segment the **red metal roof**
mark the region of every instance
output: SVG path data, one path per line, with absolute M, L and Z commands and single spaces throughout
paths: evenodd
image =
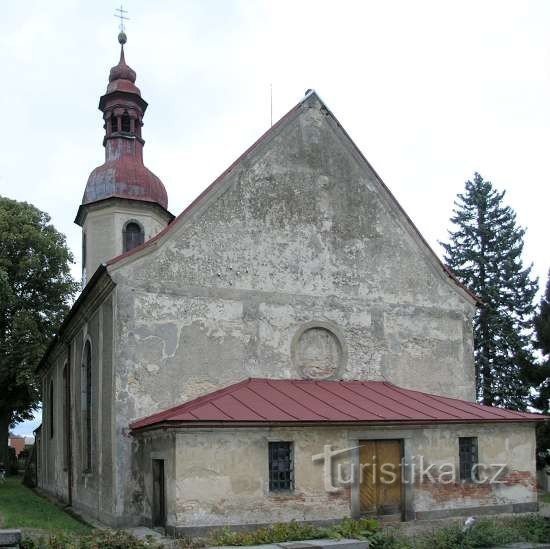
M 168 426 L 172 425 L 191 426 L 199 422 L 221 425 L 233 422 L 256 423 L 338 423 L 345 422 L 434 424 L 439 423 L 539 421 L 547 418 L 543 415 L 507 410 L 401 388 L 387 382 L 375 381 L 342 381 L 280 380 L 251 378 L 134 422 L 129 426 L 134 430 L 157 426 Z

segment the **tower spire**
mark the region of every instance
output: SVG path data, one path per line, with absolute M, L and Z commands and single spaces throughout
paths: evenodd
M 130 19 L 127 15 L 128 11 L 123 9 L 123 5 L 121 3 L 121 6 L 114 11 L 119 12 L 114 14 L 114 16 L 120 20 L 119 25 L 119 30 L 121 34 L 125 34 L 125 28 L 124 21 L 126 21 Z M 119 42 L 120 40 L 120 34 L 119 36 Z
M 115 10 L 117 13 L 114 14 L 115 17 L 119 19 L 119 28 L 118 41 L 121 45 L 121 49 L 120 58 L 119 64 L 125 64 L 124 51 L 124 45 L 127 41 L 127 36 L 125 32 L 125 26 L 124 21 L 131 19 L 127 15 L 128 11 L 123 9 L 122 3 L 121 6 Z
M 111 68 L 106 93 L 100 97 L 99 108 L 103 114 L 104 130 L 103 145 L 105 149 L 105 162 L 93 170 L 88 179 L 81 204 L 75 220 L 83 229 L 83 261 L 83 281 L 94 272 L 99 264 L 138 245 L 158 232 L 172 220 L 173 216 L 168 210 L 168 197 L 163 182 L 144 165 L 142 129 L 147 104 L 136 84 L 136 72 L 126 64 L 124 46 L 127 41 L 123 22 L 129 18 L 121 5 L 116 16 L 120 21 L 120 31 L 117 39 L 121 47 L 119 63 Z M 105 237 L 98 237 L 107 227 L 115 231 Z

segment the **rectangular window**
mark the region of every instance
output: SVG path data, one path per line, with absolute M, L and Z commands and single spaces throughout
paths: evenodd
M 459 457 L 460 479 L 466 481 L 473 481 L 476 477 L 476 473 L 474 466 L 478 464 L 478 441 L 477 437 L 459 437 Z
M 274 492 L 279 491 L 286 491 L 294 489 L 294 485 L 293 442 L 269 442 L 269 490 Z

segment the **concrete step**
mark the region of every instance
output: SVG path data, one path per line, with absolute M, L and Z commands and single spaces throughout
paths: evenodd
M 18 548 L 22 540 L 21 530 L 15 529 L 0 529 L 0 547 L 5 548 Z

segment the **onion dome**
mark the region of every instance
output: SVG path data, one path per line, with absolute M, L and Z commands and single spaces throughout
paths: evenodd
M 107 89 L 107 93 L 111 93 L 117 91 L 125 91 L 129 93 L 134 93 L 141 96 L 140 91 L 135 85 L 136 77 L 136 72 L 126 64 L 124 53 L 124 47 L 122 42 L 119 64 L 111 68 L 109 76 L 109 83 Z
M 108 161 L 93 170 L 88 179 L 84 194 L 82 203 L 87 204 L 112 197 L 137 200 L 157 203 L 165 209 L 168 209 L 168 198 L 166 190 L 161 180 L 141 163 L 136 161 L 135 157 L 127 155 L 117 159 Z

